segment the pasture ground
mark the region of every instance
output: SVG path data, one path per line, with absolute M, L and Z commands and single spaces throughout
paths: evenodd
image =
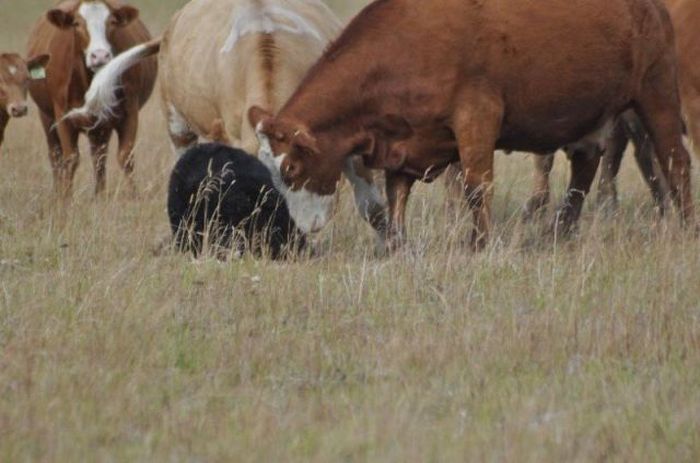
M 404 252 L 387 259 L 374 258 L 372 233 L 356 216 L 346 190 L 336 219 L 319 238 L 322 258 L 294 263 L 193 261 L 182 255 L 154 256 L 153 249 L 168 233 L 165 211 L 166 178 L 173 163 L 156 100 L 145 109 L 136 157 L 140 200 L 130 199 L 120 192 L 120 174 L 112 155 L 109 166 L 109 193 L 103 200 L 92 199 L 92 164 L 85 148 L 76 182 L 76 197 L 68 219 L 62 221 L 52 200 L 51 172 L 35 109 L 29 119 L 11 122 L 0 160 L 0 461 L 700 461 L 700 243 L 676 227 L 676 218 L 655 222 L 647 192 L 632 161 L 626 161 L 620 183 L 622 210 L 614 219 L 604 220 L 589 200 L 579 237 L 564 243 L 543 243 L 536 225 L 521 226 L 517 219 L 530 185 L 531 162 L 527 154 L 497 157 L 496 239 L 485 253 L 473 254 L 464 244 L 470 221 L 454 220 L 443 210 L 444 194 L 440 184 L 418 187 L 410 207 L 410 244 Z M 0 0 L 0 48 L 23 50 L 29 24 L 51 1 Z M 180 1 L 142 0 L 143 16 L 157 33 Z M 554 184 L 560 194 L 567 177 L 565 159 L 559 159 Z M 345 16 L 360 5 L 338 0 Z

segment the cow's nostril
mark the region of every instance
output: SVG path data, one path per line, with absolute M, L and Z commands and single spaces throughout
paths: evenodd
M 92 66 L 98 66 L 106 64 L 111 60 L 113 56 L 111 52 L 104 50 L 97 50 L 92 52 L 91 52 L 89 56 L 89 60 Z
M 28 114 L 28 109 L 27 105 L 24 105 L 20 104 L 18 105 L 10 105 L 9 110 L 11 116 L 14 117 L 22 117 Z

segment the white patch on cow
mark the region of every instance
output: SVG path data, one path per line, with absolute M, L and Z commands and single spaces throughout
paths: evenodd
M 14 66 L 9 66 L 8 69 L 9 73 L 14 76 L 15 75 L 17 74 L 18 70 L 18 68 Z
M 85 53 L 86 57 L 86 64 L 89 68 L 93 68 L 94 64 L 90 58 L 92 53 L 108 53 L 111 57 L 112 53 L 112 49 L 111 45 L 108 41 L 106 34 L 107 21 L 110 15 L 110 11 L 108 7 L 100 1 L 82 2 L 78 12 L 85 20 L 90 40 L 88 47 Z
M 350 182 L 353 188 L 355 203 L 357 208 L 361 215 L 366 221 L 370 221 L 372 213 L 385 208 L 385 201 L 377 186 L 368 182 L 363 178 L 357 175 L 354 164 L 352 159 L 347 159 L 344 172 L 347 178 Z
M 696 147 L 694 146 L 693 141 L 690 137 L 687 136 L 683 136 L 682 141 L 684 146 L 688 152 L 688 153 L 693 154 Z
M 184 139 L 189 137 L 192 132 L 190 126 L 186 120 L 176 108 L 172 104 L 168 104 L 168 127 L 171 138 L 177 138 L 179 137 Z M 173 151 L 178 158 L 182 156 L 191 146 L 178 146 L 174 143 L 172 143 L 172 147 Z
M 302 16 L 281 6 L 275 5 L 265 5 L 263 8 L 252 6 L 240 12 L 234 13 L 232 30 L 220 51 L 224 53 L 231 52 L 239 40 L 246 35 L 257 33 L 272 34 L 278 32 L 285 32 L 296 35 L 305 35 L 313 38 L 320 42 L 325 43 L 322 34 Z
M 333 204 L 333 196 L 323 196 L 309 191 L 305 188 L 301 188 L 297 191 L 291 190 L 284 182 L 281 177 L 281 167 L 286 154 L 274 155 L 268 137 L 260 131 L 262 126 L 258 125 L 256 131 L 260 145 L 259 158 L 270 171 L 274 186 L 284 197 L 291 216 L 299 229 L 306 233 L 312 233 L 320 231 L 330 220 Z

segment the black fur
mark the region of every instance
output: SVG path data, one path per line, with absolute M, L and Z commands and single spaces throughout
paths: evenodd
M 305 239 L 292 220 L 282 195 L 274 188 L 269 171 L 258 159 L 240 150 L 217 144 L 203 144 L 189 150 L 178 161 L 171 175 L 168 199 L 168 213 L 176 246 L 183 251 L 191 251 L 197 256 L 204 251 L 204 237 L 209 235 L 208 244 L 219 249 L 229 249 L 235 245 L 240 251 L 247 250 L 276 259 L 287 256 L 290 252 L 298 252 L 305 244 Z

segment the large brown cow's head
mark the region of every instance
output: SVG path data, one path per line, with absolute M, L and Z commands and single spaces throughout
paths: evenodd
M 50 22 L 57 27 L 66 30 L 74 30 L 77 44 L 84 54 L 86 66 L 94 72 L 109 62 L 114 57 L 111 38 L 117 29 L 125 27 L 138 17 L 138 9 L 128 5 L 116 5 L 106 0 L 75 0 L 61 3 L 55 8 L 48 11 L 47 17 Z
M 260 145 L 259 157 L 271 172 L 275 185 L 285 197 L 291 215 L 300 229 L 307 233 L 319 231 L 332 217 L 333 197 L 342 173 L 346 167 L 351 156 L 363 156 L 367 165 L 379 168 L 392 168 L 387 164 L 393 142 L 408 139 L 413 131 L 404 119 L 394 116 L 386 116 L 361 124 L 348 124 L 322 134 L 314 133 L 302 123 L 282 117 L 275 117 L 259 107 L 252 107 L 249 112 L 249 121 L 256 130 Z
M 44 68 L 49 60 L 49 55 L 41 55 L 26 61 L 16 54 L 10 53 L 0 54 L 0 108 L 4 108 L 11 117 L 22 117 L 26 115 L 28 111 L 27 100 L 27 90 L 31 79 L 43 78 Z

